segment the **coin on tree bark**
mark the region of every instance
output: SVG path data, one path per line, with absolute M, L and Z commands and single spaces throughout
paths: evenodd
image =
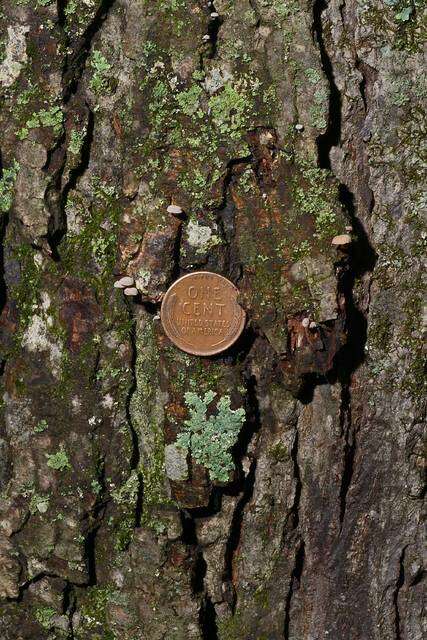
M 229 280 L 222 276 L 211 272 L 195 272 L 182 277 L 173 283 L 165 295 L 161 308 L 161 320 L 165 331 L 169 338 L 181 349 L 191 354 L 207 356 L 216 354 L 223 351 L 229 347 L 238 339 L 244 328 L 246 314 L 237 302 L 238 289 Z

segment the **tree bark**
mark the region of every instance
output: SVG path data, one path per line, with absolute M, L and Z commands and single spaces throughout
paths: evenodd
M 0 487 L 0 635 L 2 639 L 238 640 L 422 640 L 422 601 L 423 395 L 423 188 L 423 100 L 426 95 L 423 53 L 425 15 L 421 1 L 295 0 L 4 0 L 0 10 L 1 159 L 0 204 L 2 233 Z M 167 340 L 159 319 L 160 301 L 178 275 L 207 269 L 224 275 L 237 285 L 249 321 L 240 340 L 229 350 L 212 358 L 188 356 Z M 246 419 L 232 449 L 234 468 L 227 482 L 220 482 L 192 456 L 174 444 L 191 416 L 188 392 L 203 400 L 209 391 L 217 394 L 207 409 L 214 418 L 220 397 L 230 398 L 232 410 L 244 407 Z M 125 275 L 134 279 L 139 295 L 127 296 L 113 284 Z M 182 207 L 182 215 L 167 213 L 170 203 Z

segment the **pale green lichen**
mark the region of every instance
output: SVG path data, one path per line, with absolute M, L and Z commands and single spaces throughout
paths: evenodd
M 190 220 L 187 227 L 188 242 L 196 251 L 196 253 L 203 253 L 222 242 L 221 238 L 218 235 L 213 233 L 211 227 L 199 224 L 197 220 L 196 221 Z M 214 228 L 216 231 L 217 227 L 215 224 Z
M 111 495 L 114 501 L 119 504 L 124 504 L 129 503 L 133 504 L 135 503 L 139 488 L 139 481 L 137 472 L 134 469 L 125 483 L 116 489 L 111 490 Z
M 94 92 L 99 94 L 106 93 L 109 89 L 109 85 L 110 71 L 112 66 L 99 50 L 94 50 L 91 57 L 90 63 L 93 73 L 90 83 L 90 87 Z
M 29 506 L 30 513 L 34 515 L 39 513 L 42 514 L 46 513 L 48 509 L 50 500 L 49 496 L 42 496 L 34 493 L 31 498 Z
M 421 7 L 421 0 L 383 0 L 386 5 L 394 9 L 394 17 L 397 22 L 404 23 L 409 21 L 412 15 L 417 7 Z
M 29 130 L 44 127 L 52 127 L 55 136 L 58 136 L 62 132 L 64 115 L 60 106 L 54 105 L 47 109 L 43 109 L 31 115 L 31 116 L 26 122 L 23 128 L 17 133 L 17 137 L 21 140 L 28 138 Z
M 34 432 L 38 433 L 42 433 L 43 432 L 48 428 L 48 424 L 46 420 L 45 419 L 41 419 L 34 428 Z
M 184 423 L 184 430 L 177 436 L 176 445 L 182 449 L 190 451 L 192 456 L 197 463 L 202 465 L 208 470 L 211 479 L 223 482 L 227 481 L 234 466 L 231 449 L 235 444 L 245 418 L 245 412 L 242 407 L 232 411 L 230 396 L 222 396 L 217 403 L 217 413 L 207 417 L 208 408 L 214 399 L 216 395 L 213 391 L 209 391 L 201 398 L 195 393 L 189 392 L 185 393 L 185 402 L 189 411 L 189 418 Z
M 246 129 L 249 123 L 253 118 L 255 114 L 255 98 L 259 94 L 261 86 L 260 80 L 246 75 L 235 81 L 231 81 L 227 82 L 219 93 L 211 97 L 209 101 L 209 105 L 214 123 L 221 134 L 229 136 L 233 140 L 239 140 L 242 135 L 242 131 Z
M 14 188 L 15 183 L 20 167 L 19 163 L 15 159 L 9 167 L 3 169 L 2 175 L 0 179 L 0 213 L 7 213 L 11 208 L 13 200 Z
M 314 103 L 309 107 L 310 122 L 312 126 L 318 129 L 325 129 L 327 125 L 326 117 L 328 109 L 327 94 L 324 89 L 318 89 L 314 94 Z
M 55 470 L 62 471 L 66 470 L 71 469 L 71 465 L 69 461 L 68 456 L 63 445 L 62 444 L 60 448 L 56 453 L 52 454 L 46 454 L 47 461 L 47 465 L 51 468 Z
M 71 154 L 75 155 L 79 155 L 83 145 L 84 139 L 86 135 L 86 129 L 85 127 L 82 131 L 74 130 L 72 131 L 70 137 L 70 142 L 68 146 L 68 150 Z

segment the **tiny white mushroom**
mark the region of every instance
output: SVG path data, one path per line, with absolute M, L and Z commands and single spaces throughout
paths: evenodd
M 299 123 L 295 125 L 295 129 L 298 131 L 302 131 L 304 129 L 304 125 Z
M 167 212 L 174 215 L 178 215 L 183 213 L 183 209 L 180 206 L 172 204 L 167 207 Z
M 139 293 L 137 288 L 135 287 L 129 287 L 124 289 L 124 295 L 129 296 L 137 296 L 138 294 Z
M 205 34 L 202 38 L 203 42 L 204 40 L 205 42 L 210 40 L 210 36 L 207 34 Z
M 218 18 L 219 16 L 220 15 L 216 12 L 212 12 L 210 15 L 211 18 Z
M 313 322 L 310 322 L 309 328 L 312 329 L 316 328 L 317 326 L 316 322 L 312 321 Z
M 350 244 L 352 241 L 351 236 L 347 234 L 343 234 L 341 235 L 335 236 L 332 240 L 332 245 L 339 246 Z
M 133 285 L 134 283 L 134 279 L 129 276 L 125 276 L 120 279 L 114 283 L 114 287 L 117 288 L 125 288 Z
M 310 323 L 309 318 L 304 318 L 302 321 L 302 326 L 306 328 L 308 327 Z

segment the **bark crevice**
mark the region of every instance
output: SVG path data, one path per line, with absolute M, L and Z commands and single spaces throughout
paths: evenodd
M 129 387 L 125 405 L 126 417 L 132 444 L 132 451 L 131 458 L 129 463 L 130 467 L 130 472 L 136 471 L 138 480 L 138 489 L 135 504 L 135 528 L 141 527 L 143 508 L 143 478 L 142 474 L 139 470 L 140 456 L 140 452 L 138 435 L 134 426 L 132 417 L 131 406 L 132 399 L 137 387 L 137 378 L 136 369 L 137 355 L 136 332 L 136 321 L 132 313 L 130 305 L 128 303 L 129 314 L 133 321 L 129 333 L 129 339 L 131 347 L 131 361 L 130 365 L 131 377 L 131 382 Z
M 394 620 L 395 636 L 395 640 L 403 640 L 401 625 L 401 617 L 399 605 L 399 595 L 402 588 L 405 582 L 405 572 L 404 563 L 405 561 L 406 545 L 402 550 L 399 557 L 398 566 L 398 573 L 393 594 Z

